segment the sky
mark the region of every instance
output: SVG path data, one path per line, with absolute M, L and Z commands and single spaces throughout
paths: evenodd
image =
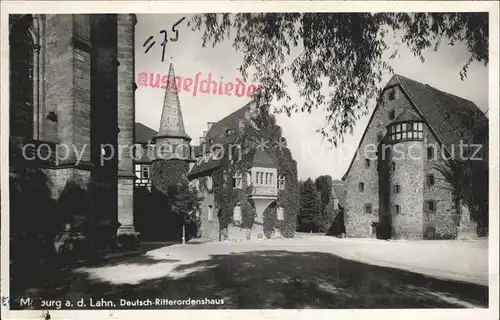
M 208 74 L 212 73 L 212 78 L 235 83 L 235 78 L 241 78 L 238 68 L 243 56 L 232 47 L 230 40 L 213 47 L 202 48 L 201 33 L 192 31 L 187 25 L 190 15 L 166 14 L 152 15 L 137 15 L 138 20 L 135 38 L 136 54 L 135 77 L 141 72 L 167 74 L 171 63 L 173 63 L 176 76 L 194 78 L 197 73 L 201 73 L 200 79 L 206 79 Z M 331 175 L 333 179 L 341 179 L 347 169 L 366 126 L 374 105 L 369 107 L 369 113 L 357 122 L 352 135 L 348 133 L 343 142 L 335 148 L 324 142 L 322 136 L 315 131 L 325 125 L 325 114 L 321 111 L 314 111 L 310 114 L 304 113 L 293 114 L 290 118 L 282 114 L 276 115 L 277 124 L 281 127 L 293 156 L 297 162 L 299 179 L 315 178 L 321 175 Z M 470 56 L 464 45 L 450 46 L 443 42 L 438 52 L 430 51 L 425 53 L 426 61 L 423 63 L 404 48 L 400 47 L 400 54 L 397 58 L 386 61 L 394 68 L 394 72 L 474 102 L 483 111 L 488 110 L 488 65 L 473 63 L 469 68 L 467 77 L 463 82 L 460 78 L 459 72 Z M 179 95 L 186 132 L 193 139 L 192 144 L 198 144 L 199 138 L 207 128 L 207 122 L 215 122 L 245 105 L 250 99 L 245 97 L 199 94 L 193 96 L 192 92 L 181 91 Z M 157 88 L 139 87 L 136 93 L 136 121 L 158 131 L 163 106 L 164 90 Z M 169 37 L 173 37 L 172 25 L 183 17 L 187 18 L 177 26 L 179 41 L 167 43 L 164 60 L 162 63 L 162 47 L 163 35 L 160 30 L 169 30 Z M 142 44 L 152 35 L 155 43 L 147 53 Z M 290 91 L 295 91 L 293 83 L 289 82 Z M 391 74 L 383 78 L 384 83 L 390 79 Z

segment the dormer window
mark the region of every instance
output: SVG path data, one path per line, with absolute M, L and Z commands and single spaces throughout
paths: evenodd
M 391 125 L 388 129 L 389 133 L 390 141 L 410 140 L 414 140 L 423 139 L 423 123 L 419 122 L 407 122 L 405 123 L 399 123 Z

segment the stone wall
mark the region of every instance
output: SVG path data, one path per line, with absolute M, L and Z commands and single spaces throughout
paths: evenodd
M 65 14 L 46 15 L 46 53 L 45 57 L 46 83 L 45 87 L 46 93 L 46 111 L 55 113 L 57 117 L 57 126 L 47 126 L 44 130 L 44 139 L 53 142 L 63 143 L 71 147 L 74 142 L 74 109 L 73 105 L 74 101 L 74 61 L 73 38 L 73 15 Z M 67 160 L 69 164 L 74 161 L 74 155 L 70 155 Z
M 448 183 L 437 168 L 443 165 L 442 152 L 438 147 L 438 143 L 428 127 L 424 126 L 425 148 L 436 146 L 436 156 L 431 159 L 426 159 L 425 164 L 425 180 L 428 175 L 433 175 L 435 182 L 433 186 L 424 183 L 424 201 L 422 205 L 424 214 L 424 226 L 423 231 L 424 235 L 434 229 L 436 238 L 456 238 L 458 229 L 458 217 L 454 216 L 458 213 L 453 192 L 453 186 Z M 429 212 L 426 207 L 426 201 L 435 201 L 437 209 L 433 212 Z M 423 149 L 423 157 L 427 158 L 427 152 Z
M 201 195 L 203 198 L 201 205 L 201 211 L 200 216 L 201 222 L 200 229 L 201 237 L 204 239 L 209 239 L 214 241 L 218 241 L 219 237 L 219 220 L 217 214 L 217 210 L 215 207 L 213 194 L 206 191 L 200 191 Z M 211 219 L 209 219 L 209 206 L 212 206 L 212 212 Z
M 395 170 L 389 169 L 390 181 L 389 185 L 390 203 L 390 207 L 392 219 L 392 238 L 397 239 L 422 239 L 423 235 L 423 209 L 422 205 L 424 180 L 424 158 L 413 150 L 422 150 L 422 141 L 406 141 L 395 144 L 391 153 L 391 160 L 394 164 Z M 395 192 L 394 187 L 399 184 L 399 193 Z M 399 214 L 395 210 L 395 206 L 399 206 Z
M 127 14 L 119 14 L 117 21 L 117 51 L 118 59 L 117 63 L 118 67 L 117 71 L 118 83 L 117 101 L 118 149 L 118 201 L 118 220 L 121 225 L 119 232 L 135 233 L 133 213 L 134 201 L 133 194 L 134 174 L 133 161 L 132 156 L 129 151 L 134 143 L 135 105 L 134 66 L 135 61 L 134 56 L 134 40 L 136 19 L 135 15 Z
M 389 112 L 394 110 L 394 118 L 397 118 L 406 108 L 416 113 L 410 102 L 399 88 L 394 78 L 387 86 L 383 96 L 383 100 L 374 112 L 360 143 L 356 156 L 345 178 L 347 194 L 347 205 L 345 219 L 347 237 L 371 237 L 371 222 L 379 221 L 379 216 L 392 216 L 391 211 L 396 200 L 391 198 L 385 207 L 380 195 L 391 195 L 393 190 L 382 190 L 385 184 L 381 182 L 379 174 L 377 170 L 378 165 L 374 150 L 378 144 L 379 138 L 386 135 L 386 126 L 392 121 L 389 117 Z M 416 195 L 405 195 L 405 199 L 400 199 L 402 214 L 396 219 L 399 231 L 396 231 L 395 237 L 422 238 L 428 226 L 434 228 L 439 237 L 455 237 L 457 230 L 455 198 L 449 185 L 435 167 L 441 163 L 441 159 L 427 161 L 426 154 L 426 147 L 431 144 L 437 145 L 435 138 L 428 128 L 424 124 L 424 143 L 420 149 L 423 160 L 423 171 L 418 174 L 413 172 L 415 168 L 411 167 L 409 162 L 402 164 L 409 173 L 398 177 L 403 193 L 406 186 L 412 186 L 413 191 L 423 194 L 419 202 Z M 428 200 L 436 201 L 436 212 L 426 212 L 425 205 Z M 433 173 L 435 180 L 435 186 L 426 186 L 426 176 Z M 365 213 L 365 204 L 372 204 L 372 214 Z M 389 92 L 394 89 L 396 94 L 393 100 L 388 99 Z M 364 183 L 364 192 L 359 192 L 359 182 Z M 365 159 L 371 156 L 370 165 L 366 167 Z M 384 164 L 380 167 L 388 172 L 388 164 Z M 411 205 L 405 201 L 408 197 L 413 198 Z M 411 212 L 411 216 L 405 216 L 405 212 Z M 421 186 L 419 191 L 417 187 L 419 183 Z M 404 223 L 409 226 L 403 228 Z M 424 216 L 418 219 L 419 214 Z M 415 227 L 409 227 L 412 223 Z

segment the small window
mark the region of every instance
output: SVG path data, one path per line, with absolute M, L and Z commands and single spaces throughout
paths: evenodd
M 231 129 L 227 129 L 226 131 L 226 135 L 229 136 L 231 133 L 232 135 L 233 130 Z
M 434 185 L 435 184 L 435 180 L 434 175 L 430 174 L 428 175 L 427 176 L 427 186 L 429 187 Z
M 399 194 L 400 192 L 400 185 L 394 185 L 393 187 L 393 191 L 395 194 Z
M 364 210 L 365 208 L 365 213 L 370 214 L 372 213 L 372 204 L 370 203 L 366 204 L 365 203 Z
M 365 168 L 369 168 L 370 166 L 370 159 L 365 159 Z
M 396 111 L 392 110 L 390 111 L 389 112 L 389 119 L 391 120 L 395 118 L 395 112 Z
M 150 167 L 148 166 L 144 166 L 141 168 L 142 172 L 142 178 L 145 179 L 149 179 L 150 175 Z
M 432 160 L 434 157 L 434 148 L 432 147 L 427 147 L 427 160 Z
M 435 201 L 431 200 L 427 201 L 426 201 L 425 205 L 426 205 L 427 212 L 435 212 L 436 208 L 436 206 Z
M 393 213 L 395 214 L 399 214 L 400 212 L 400 206 L 398 205 L 394 205 L 393 208 Z
M 360 182 L 358 186 L 360 192 L 363 192 L 364 190 L 364 183 L 362 182 Z
M 212 205 L 208 205 L 208 221 L 213 221 L 213 207 Z
M 396 163 L 394 162 L 391 163 L 392 171 L 395 171 L 396 169 Z

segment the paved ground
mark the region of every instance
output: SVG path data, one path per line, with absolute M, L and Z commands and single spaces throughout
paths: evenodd
M 395 241 L 339 239 L 322 236 L 298 236 L 297 240 L 276 240 L 234 243 L 209 243 L 165 246 L 138 256 L 115 259 L 99 265 L 86 267 L 60 274 L 49 281 L 39 295 L 76 301 L 82 298 L 126 299 L 130 300 L 150 298 L 183 299 L 225 299 L 222 308 L 454 308 L 488 307 L 487 241 Z

